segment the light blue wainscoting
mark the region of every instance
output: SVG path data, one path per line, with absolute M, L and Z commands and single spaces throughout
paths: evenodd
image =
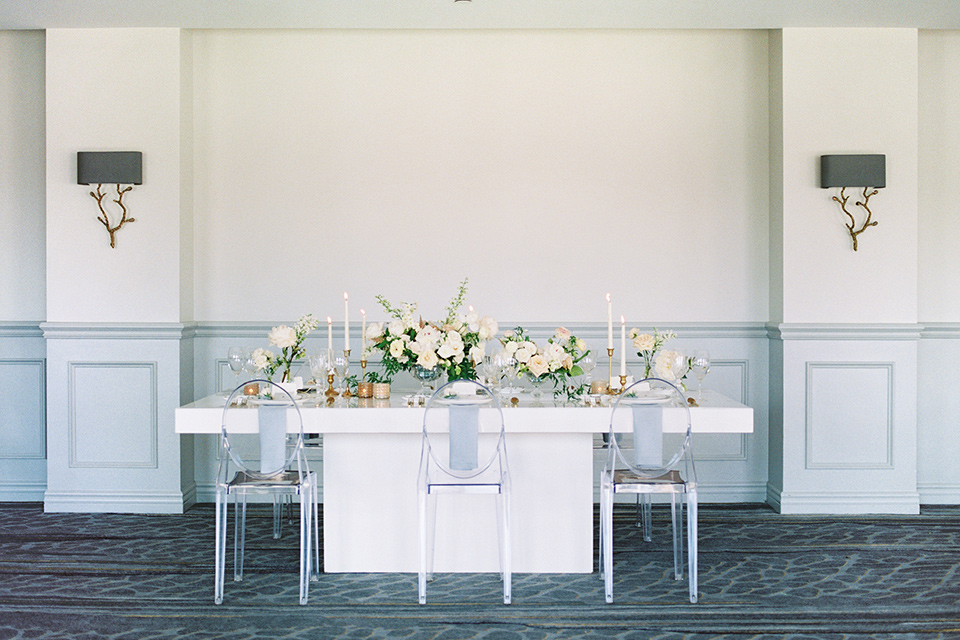
M 43 323 L 42 328 L 47 341 L 47 422 L 48 428 L 47 487 L 43 502 L 46 511 L 178 513 L 193 503 L 195 496 L 192 474 L 182 472 L 184 464 L 192 466 L 193 446 L 191 435 L 183 438 L 174 433 L 174 409 L 183 401 L 181 367 L 183 343 L 191 340 L 192 329 L 176 323 L 153 324 Z
M 46 457 L 46 383 L 45 344 L 38 322 L 0 322 L 0 501 L 42 501 L 46 485 L 47 462 Z

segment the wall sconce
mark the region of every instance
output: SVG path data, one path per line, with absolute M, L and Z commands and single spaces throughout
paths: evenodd
M 90 195 L 96 200 L 101 215 L 97 218 L 109 232 L 111 249 L 116 247 L 115 233 L 126 223 L 135 221 L 134 217 L 128 217 L 128 212 L 122 198 L 128 191 L 132 190 L 132 186 L 121 188 L 122 185 L 142 185 L 142 152 L 116 151 L 114 152 L 77 152 L 77 176 L 78 184 L 88 185 L 97 184 L 96 192 L 91 191 Z M 115 225 L 111 223 L 103 202 L 107 194 L 101 191 L 101 186 L 105 184 L 116 184 L 117 198 L 113 200 L 122 210 L 120 221 Z
M 877 188 L 885 188 L 885 155 L 879 154 L 869 155 L 821 155 L 821 188 L 841 187 L 840 196 L 833 196 L 832 200 L 839 203 L 843 212 L 849 221 L 846 225 L 852 238 L 854 252 L 858 247 L 858 235 L 869 227 L 878 225 L 877 221 L 872 221 L 872 213 L 868 205 L 870 197 L 878 193 Z M 863 200 L 855 202 L 856 206 L 862 207 L 868 214 L 862 225 L 857 230 L 855 217 L 846 207 L 849 197 L 845 193 L 846 187 L 861 187 Z

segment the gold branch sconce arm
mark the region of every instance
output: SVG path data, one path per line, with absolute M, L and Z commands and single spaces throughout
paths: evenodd
M 869 202 L 871 197 L 879 193 L 878 188 L 885 188 L 885 154 L 849 154 L 847 155 L 821 155 L 820 178 L 821 188 L 840 188 L 839 196 L 833 196 L 832 200 L 838 203 L 845 218 L 844 223 L 852 239 L 853 250 L 858 251 L 858 238 L 865 230 L 878 224 L 873 215 Z M 844 190 L 851 187 L 862 188 L 861 198 L 848 208 L 849 197 Z M 852 207 L 858 207 L 865 212 L 865 217 L 859 222 Z
M 130 214 L 122 199 L 134 187 L 125 185 L 142 185 L 142 152 L 116 151 L 114 152 L 77 152 L 77 166 L 78 184 L 87 185 L 96 185 L 96 189 L 88 194 L 96 201 L 99 211 L 98 220 L 105 228 L 109 235 L 111 248 L 116 248 L 116 232 L 126 224 L 137 220 Z M 119 220 L 116 213 L 112 218 L 107 208 L 115 208 L 104 204 L 108 194 L 102 190 L 103 184 L 116 184 L 116 197 L 111 200 L 119 209 Z

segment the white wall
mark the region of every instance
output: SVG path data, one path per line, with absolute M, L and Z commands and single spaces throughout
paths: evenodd
M 917 99 L 917 30 L 906 29 L 784 29 L 783 162 L 784 307 L 783 320 L 789 323 L 911 323 L 917 321 Z M 886 187 L 869 202 L 878 223 L 859 236 L 859 250 L 855 253 L 838 204 L 830 200 L 839 190 L 819 188 L 819 156 L 840 153 L 878 153 L 886 155 Z
M 44 234 L 45 227 L 44 210 L 44 33 L 39 31 L 0 31 L 0 158 L 0 291 L 0 320 L 42 320 L 45 316 L 44 281 L 45 269 Z
M 47 155 L 47 320 L 51 322 L 179 322 L 179 256 L 180 112 L 180 80 L 179 29 L 66 29 L 46 31 Z M 118 230 L 116 249 L 110 247 L 107 231 L 96 219 L 99 212 L 88 187 L 76 183 L 76 152 L 114 150 L 143 151 L 143 183 L 123 197 L 135 221 Z M 113 222 L 119 219 L 119 207 L 112 207 Z
M 957 70 L 960 59 L 960 31 L 925 31 L 919 36 L 920 90 L 919 239 L 920 246 L 919 309 L 920 319 L 925 322 L 960 322 L 960 251 L 956 250 L 960 242 L 960 202 L 955 192 L 960 179 L 960 75 Z
M 512 321 L 603 321 L 607 290 L 632 324 L 661 320 L 762 321 L 767 318 L 767 34 L 761 31 L 203 31 L 194 33 L 196 276 L 196 318 L 209 321 L 293 319 L 306 311 L 338 317 L 344 289 L 358 308 L 375 309 L 374 294 L 382 293 L 392 300 L 418 300 L 426 317 L 439 316 L 461 277 L 471 277 L 470 302 L 483 312 Z

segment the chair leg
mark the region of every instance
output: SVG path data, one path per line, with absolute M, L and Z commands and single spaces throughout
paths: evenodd
M 504 605 L 511 605 L 512 597 L 511 531 L 510 514 L 511 504 L 509 491 L 506 491 L 501 494 L 503 529 L 501 540 L 501 558 L 503 577 Z
M 218 490 L 216 496 L 215 569 L 215 604 L 222 604 L 223 598 L 225 566 L 226 529 L 227 509 L 227 497 Z
M 691 603 L 696 603 L 698 599 L 698 533 L 697 500 L 696 489 L 687 492 L 687 520 L 689 568 L 689 594 Z
M 645 542 L 652 542 L 652 500 L 650 494 L 637 494 L 637 526 L 642 528 L 642 537 Z
M 245 538 L 246 500 L 246 494 L 241 494 L 235 497 L 235 532 L 234 565 L 234 581 L 242 581 L 245 550 Z
M 607 603 L 613 603 L 613 572 L 612 551 L 613 535 L 612 530 L 613 518 L 612 520 L 613 504 L 613 487 L 606 487 L 601 490 L 601 498 L 604 514 L 602 526 L 603 545 L 603 564 L 605 595 L 605 599 Z
M 427 490 L 421 489 L 418 493 L 418 509 L 419 559 L 418 582 L 418 604 L 426 604 L 427 553 Z
M 678 494 L 674 493 L 671 496 L 671 528 L 673 547 L 674 573 L 674 580 L 682 580 L 682 553 L 683 555 L 682 544 L 683 531 L 682 524 L 682 502 L 680 508 L 679 521 L 678 516 L 677 500 Z
M 309 486 L 305 488 L 301 487 L 300 496 L 300 592 L 299 601 L 300 605 L 307 605 L 311 570 L 311 548 L 312 544 L 311 535 L 312 526 L 311 519 L 312 510 L 308 502 L 312 497 L 312 491 Z
M 314 537 L 313 548 L 314 559 L 313 564 L 313 570 L 311 578 L 312 581 L 319 581 L 320 565 L 320 538 L 319 523 L 318 500 L 318 482 L 319 478 L 314 474 L 312 486 L 312 502 L 313 534 Z
M 273 539 L 280 539 L 282 534 L 283 509 L 285 501 L 285 497 L 275 494 L 274 493 L 273 500 Z

